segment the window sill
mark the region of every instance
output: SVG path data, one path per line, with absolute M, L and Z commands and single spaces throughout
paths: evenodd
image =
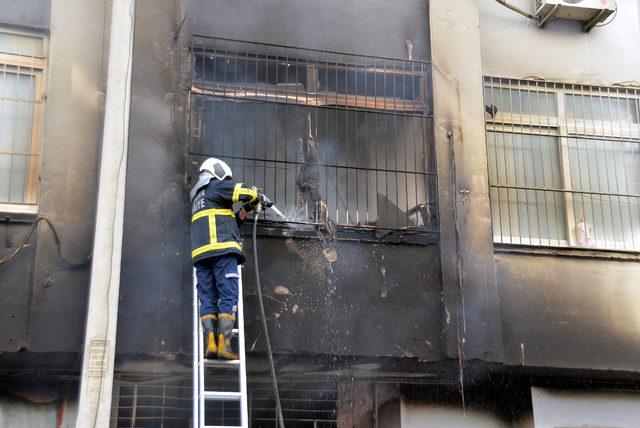
M 423 245 L 430 245 L 437 244 L 438 240 L 437 233 L 434 232 L 410 230 L 404 231 L 391 231 L 382 236 L 376 235 L 376 230 L 370 228 L 337 226 L 335 240 L 342 241 L 349 241 L 368 242 L 386 244 Z M 327 232 L 322 230 L 319 225 L 311 224 L 301 224 L 260 220 L 258 224 L 257 235 L 262 236 L 301 239 L 335 239 L 325 234 Z M 251 236 L 251 226 L 252 220 L 247 220 L 241 229 L 241 234 L 244 236 Z
M 554 247 L 532 246 L 514 244 L 494 243 L 494 253 L 513 254 L 536 255 L 547 255 L 563 257 L 585 258 L 636 262 L 640 261 L 640 252 L 609 250 L 597 250 L 585 248 L 570 248 Z
M 10 219 L 10 221 L 22 222 L 27 221 L 33 221 L 37 217 L 38 211 L 38 205 L 0 203 L 0 219 L 3 220 Z

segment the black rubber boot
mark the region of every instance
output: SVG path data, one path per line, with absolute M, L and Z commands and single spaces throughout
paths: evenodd
M 218 319 L 218 315 L 206 315 L 201 317 L 202 327 L 203 325 L 204 346 L 205 344 L 204 357 L 206 359 L 216 359 L 217 355 L 216 337 L 218 329 L 217 325 Z
M 219 314 L 219 325 L 218 340 L 217 355 L 219 359 L 228 360 L 238 360 L 239 358 L 232 348 L 231 341 L 233 327 L 235 323 L 235 316 L 228 314 Z

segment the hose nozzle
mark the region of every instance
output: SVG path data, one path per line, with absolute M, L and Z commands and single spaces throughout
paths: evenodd
M 266 195 L 262 194 L 260 204 L 264 206 L 264 208 L 268 208 L 273 206 L 273 201 L 271 201 L 270 197 L 269 199 Z

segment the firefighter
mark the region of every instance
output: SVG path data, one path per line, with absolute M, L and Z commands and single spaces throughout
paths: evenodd
M 238 265 L 246 262 L 238 228 L 246 218 L 246 214 L 254 209 L 260 202 L 265 204 L 269 201 L 254 187 L 232 182 L 232 169 L 224 162 L 215 158 L 208 158 L 201 164 L 199 179 L 190 194 L 192 206 L 191 229 L 192 260 L 196 271 L 198 296 L 200 301 L 200 315 L 205 338 L 205 358 L 209 359 L 216 358 L 228 360 L 237 360 L 238 356 L 231 347 L 231 336 L 236 317 L 238 297 Z M 242 208 L 238 212 L 233 212 L 233 204 L 244 201 Z

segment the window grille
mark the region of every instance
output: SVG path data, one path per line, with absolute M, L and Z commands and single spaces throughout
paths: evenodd
M 4 210 L 34 211 L 37 200 L 39 158 L 41 141 L 41 127 L 43 119 L 43 104 L 44 92 L 43 75 L 45 67 L 45 40 L 41 37 L 28 33 L 0 30 L 0 207 Z
M 486 77 L 484 92 L 490 192 L 495 242 L 500 243 L 636 251 L 640 251 L 640 90 L 631 88 L 593 86 Z
M 192 41 L 193 75 L 191 90 L 191 124 L 190 153 L 198 163 L 210 155 L 223 159 L 233 168 L 235 180 L 258 185 L 271 197 L 290 222 L 318 224 L 332 220 L 340 226 L 393 230 L 436 231 L 435 165 L 431 134 L 432 119 L 429 89 L 430 65 L 426 62 L 364 56 L 196 36 Z M 269 220 L 282 220 L 267 212 Z
M 136 427 L 140 428 L 151 427 L 181 428 L 191 426 L 192 402 L 191 380 L 187 377 L 172 375 L 159 379 L 146 375 L 126 375 L 127 380 L 115 379 L 112 406 L 111 426 L 122 428 Z M 335 381 L 308 379 L 300 380 L 280 379 L 280 397 L 285 424 L 292 427 L 307 427 L 330 428 L 337 427 L 338 385 Z M 256 427 L 277 427 L 275 401 L 269 380 L 258 376 L 252 376 L 248 387 L 249 401 L 248 399 L 250 425 Z M 207 405 L 206 423 L 211 426 L 231 426 L 238 425 L 240 416 L 238 403 L 220 402 Z M 228 374 L 221 376 L 215 376 L 215 381 L 232 390 L 236 378 Z

